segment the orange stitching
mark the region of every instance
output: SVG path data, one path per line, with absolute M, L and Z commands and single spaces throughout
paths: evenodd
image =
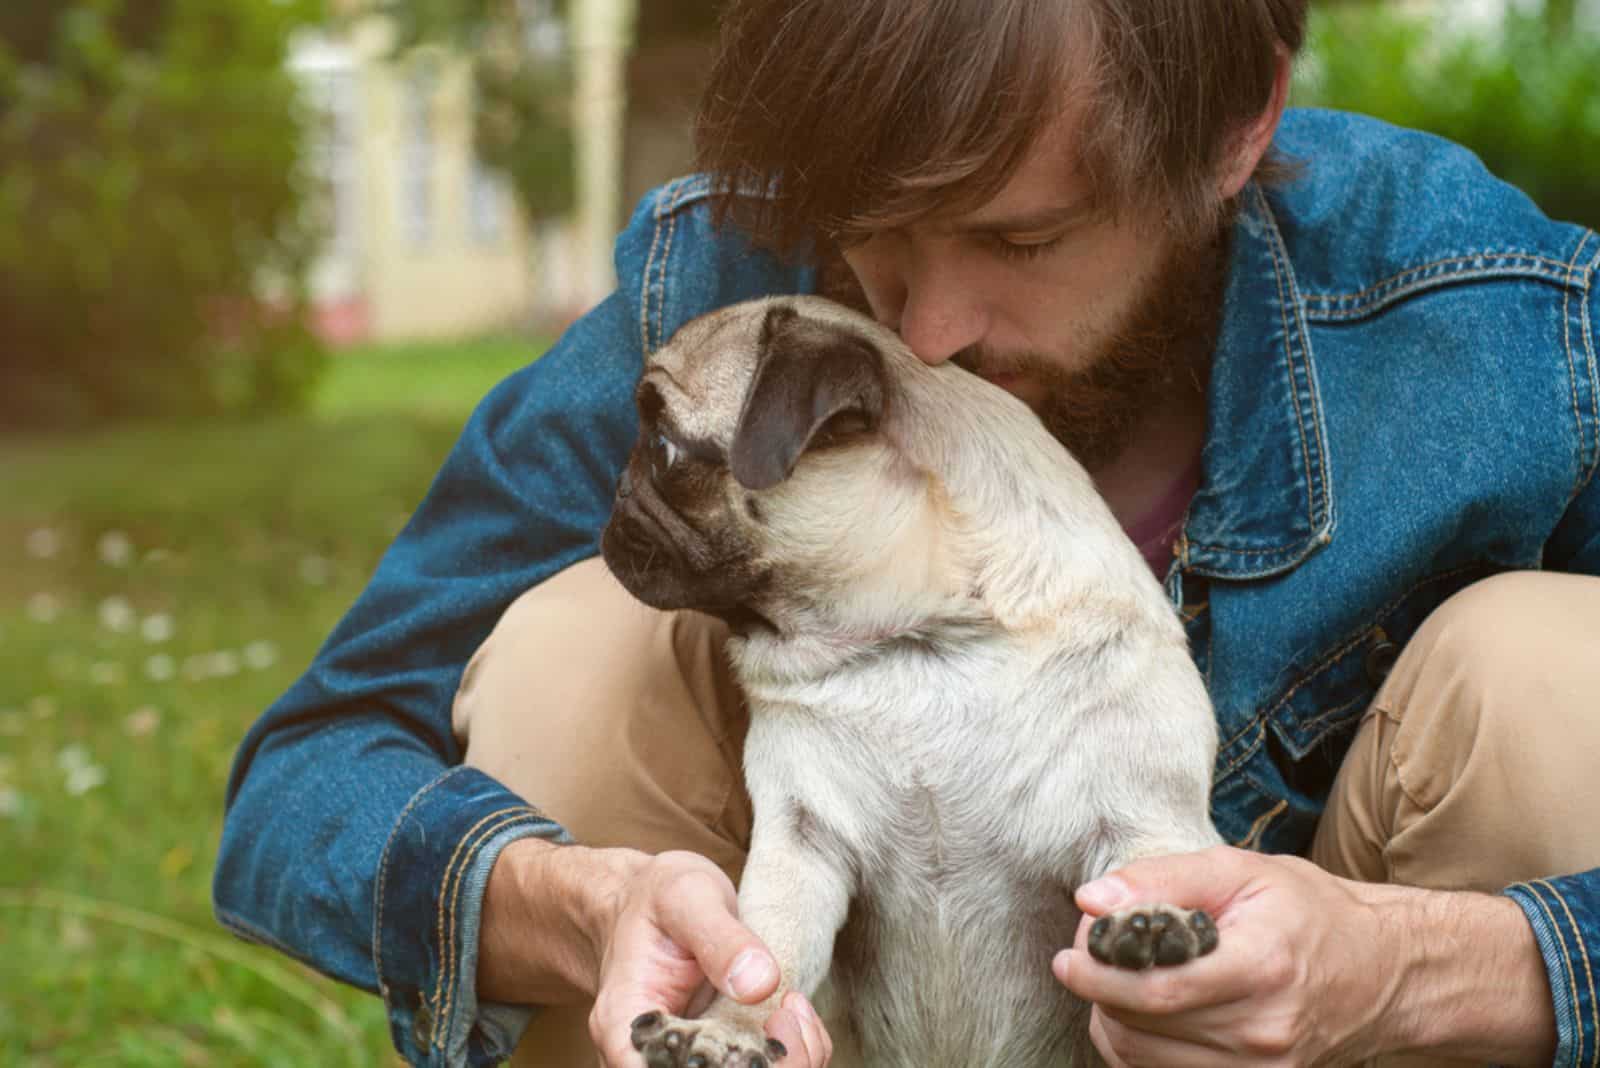
M 1570 264 L 1533 253 L 1509 251 L 1502 252 L 1484 252 L 1438 259 L 1406 269 L 1354 293 L 1310 294 L 1304 298 L 1309 302 L 1330 304 L 1358 302 L 1385 289 L 1399 288 L 1405 281 L 1437 268 L 1457 264 L 1470 263 L 1481 260 L 1520 261 L 1540 264 L 1561 269 L 1570 281 Z
M 444 1033 L 438 1035 L 438 1044 L 442 1050 L 448 1039 L 448 1018 L 454 995 L 456 956 L 455 957 L 456 905 L 460 895 L 460 888 L 464 881 L 462 877 L 467 865 L 463 864 L 457 869 L 453 887 L 449 891 L 450 896 L 449 911 L 450 915 L 448 952 L 446 956 L 450 978 L 444 989 L 443 1011 L 435 1013 L 435 1031 Z M 499 830 L 526 817 L 534 811 L 526 806 L 516 810 L 502 810 L 502 812 L 515 811 L 515 815 L 510 816 L 484 831 L 478 838 L 478 844 L 488 841 Z
M 1573 352 L 1571 340 L 1571 311 L 1572 291 L 1570 287 L 1564 291 L 1563 310 L 1563 340 L 1564 354 L 1568 362 L 1572 409 L 1574 417 L 1574 425 L 1578 435 L 1580 449 L 1584 448 L 1584 433 L 1578 395 L 1577 369 L 1573 359 Z M 1587 242 L 1587 233 L 1578 246 L 1578 252 Z M 1577 252 L 1575 251 L 1573 263 L 1568 269 L 1570 279 L 1573 264 L 1575 265 Z
M 377 906 L 375 916 L 374 947 L 374 964 L 378 979 L 382 983 L 382 962 L 383 918 L 387 872 L 391 846 L 395 835 L 413 808 L 420 803 L 424 796 L 463 769 L 459 767 L 445 773 L 426 786 L 410 799 L 397 819 L 383 850 L 378 879 Z
M 657 348 L 666 343 L 667 337 L 665 315 L 666 287 L 678 216 L 675 202 L 674 211 L 668 224 L 666 244 L 663 252 L 660 271 L 661 279 L 657 312 Z
M 442 955 L 446 943 L 444 902 L 452 870 L 467 848 L 474 834 L 487 823 L 520 808 L 505 808 L 483 817 L 463 834 L 447 863 L 441 878 L 441 892 L 437 910 L 437 940 Z M 444 980 L 450 958 L 441 957 L 439 974 L 436 978 L 434 1001 L 436 1007 L 443 1000 Z M 438 1031 L 438 1022 L 436 1018 L 434 1032 Z
M 648 356 L 652 350 L 649 327 L 651 296 L 651 273 L 656 261 L 656 255 L 662 232 L 661 221 L 675 212 L 687 180 L 681 180 L 672 185 L 659 196 L 654 217 L 656 225 L 653 233 L 651 247 L 642 277 L 640 325 L 642 356 Z M 664 285 L 665 269 L 663 264 L 662 276 Z
M 1316 528 L 1315 512 L 1310 490 L 1310 449 L 1304 431 L 1304 414 L 1301 408 L 1295 376 L 1295 363 L 1291 341 L 1293 332 L 1288 321 L 1288 303 L 1284 288 L 1284 268 L 1278 252 L 1281 236 L 1263 194 L 1257 189 L 1255 193 L 1259 208 L 1270 233 L 1267 243 L 1274 267 L 1275 281 L 1280 307 L 1280 324 L 1284 333 L 1284 350 L 1290 373 L 1290 388 L 1296 416 L 1296 426 L 1307 468 L 1308 524 Z M 1192 543 L 1185 538 L 1186 547 L 1192 544 L 1195 548 L 1246 556 L 1263 556 L 1293 551 L 1299 546 L 1290 544 L 1261 550 L 1231 549 L 1207 543 Z M 1317 433 L 1321 463 L 1321 479 L 1324 501 L 1328 501 L 1328 483 L 1326 449 L 1318 426 Z M 1312 387 L 1308 353 L 1306 364 L 1307 387 L 1315 394 Z
M 1600 1037 L 1600 999 L 1596 998 L 1594 979 L 1590 965 L 1587 947 L 1583 941 L 1581 931 L 1568 905 L 1560 891 L 1546 880 L 1541 879 L 1536 881 L 1545 887 L 1561 904 L 1573 929 L 1578 945 L 1579 952 L 1582 954 L 1591 1001 L 1591 1012 L 1597 1037 Z M 1582 1028 L 1580 1027 L 1578 1054 L 1577 1059 L 1582 1063 Z
M 659 205 L 656 217 L 656 224 L 652 237 L 651 247 L 642 274 L 641 283 L 639 322 L 642 357 L 647 357 L 650 351 L 649 328 L 650 275 L 661 233 Z
M 1287 808 L 1288 804 L 1287 800 L 1280 800 L 1273 808 L 1259 816 L 1254 822 L 1250 830 L 1244 838 L 1235 844 L 1237 848 L 1252 849 L 1259 842 L 1259 837 L 1264 831 L 1269 822 Z
M 1563 939 L 1560 946 L 1569 981 L 1569 993 L 1575 1010 L 1578 1000 L 1574 970 Z M 1559 934 L 1559 925 L 1553 912 L 1543 898 L 1530 883 L 1516 884 L 1526 887 Z M 1577 1060 L 1581 1063 L 1582 1040 L 1582 1030 L 1580 1026 L 1579 1043 Z
M 1309 448 L 1304 429 L 1304 417 L 1298 395 L 1298 385 L 1295 379 L 1295 365 L 1284 285 L 1284 269 L 1280 262 L 1278 244 L 1281 238 L 1274 221 L 1270 216 L 1270 209 L 1261 195 L 1262 209 L 1272 231 L 1272 238 L 1267 245 L 1272 257 L 1280 305 L 1280 322 L 1285 332 L 1284 347 L 1286 360 L 1289 364 L 1291 393 L 1296 415 L 1296 426 L 1307 468 L 1308 490 L 1308 523 L 1313 529 L 1316 525 L 1309 491 L 1310 461 Z
M 1369 626 L 1358 631 L 1314 664 L 1303 677 L 1273 703 L 1257 713 L 1234 734 L 1219 746 L 1219 751 L 1225 751 L 1239 741 L 1253 727 L 1261 727 L 1292 699 L 1297 692 L 1315 680 L 1336 661 L 1370 637 L 1373 628 Z M 1478 565 L 1467 565 L 1420 580 L 1379 608 L 1374 618 L 1380 621 L 1397 609 L 1400 604 L 1423 587 L 1450 579 L 1473 570 Z M 1236 768 L 1260 747 L 1259 738 L 1247 751 L 1231 762 L 1216 776 L 1219 780 Z

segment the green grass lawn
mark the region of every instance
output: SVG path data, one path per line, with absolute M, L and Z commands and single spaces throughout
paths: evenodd
M 0 438 L 0 1066 L 201 1065 L 359 1066 L 396 1063 L 378 999 L 340 987 L 280 956 L 233 940 L 212 920 L 208 892 L 227 770 L 236 744 L 250 723 L 292 681 L 362 586 L 389 541 L 415 506 L 475 402 L 493 383 L 539 351 L 526 341 L 363 349 L 337 358 L 309 415 L 242 424 L 127 428 L 68 438 Z

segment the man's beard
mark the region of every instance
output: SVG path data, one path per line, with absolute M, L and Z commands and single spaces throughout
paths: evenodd
M 1095 471 L 1121 454 L 1139 429 L 1141 416 L 1175 402 L 1203 403 L 1221 320 L 1231 232 L 1231 218 L 1210 241 L 1186 244 L 1172 250 L 1123 319 L 1098 346 L 1088 364 L 1075 370 L 1063 369 L 1055 359 L 1039 353 L 995 354 L 978 349 L 965 350 L 954 357 L 956 364 L 981 375 L 1015 372 L 1027 376 L 1042 387 L 1042 397 L 1033 407 L 1052 434 L 1089 470 Z

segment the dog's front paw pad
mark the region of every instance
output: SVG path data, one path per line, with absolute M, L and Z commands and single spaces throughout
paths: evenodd
M 759 1032 L 751 1033 L 735 1025 L 715 1019 L 688 1020 L 652 1011 L 633 1020 L 631 1038 L 634 1048 L 642 1054 L 648 1068 L 769 1068 L 772 1061 L 783 1058 L 787 1052 L 782 1044 Z
M 1089 930 L 1088 947 L 1092 956 L 1102 963 L 1133 970 L 1143 969 L 1152 965 L 1163 966 L 1177 965 L 1210 953 L 1218 945 L 1218 934 L 1214 923 L 1204 911 L 1191 911 L 1163 905 L 1135 907 L 1098 918 Z

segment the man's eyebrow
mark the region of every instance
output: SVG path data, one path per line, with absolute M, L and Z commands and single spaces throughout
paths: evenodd
M 1084 197 L 1070 203 L 1002 217 L 952 220 L 942 228 L 955 233 L 981 235 L 986 234 L 1027 233 L 1044 232 L 1086 219 L 1090 216 L 1092 208 L 1090 201 Z

